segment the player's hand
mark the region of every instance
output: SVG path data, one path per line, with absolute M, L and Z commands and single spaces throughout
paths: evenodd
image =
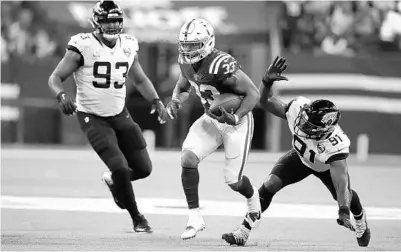
M 209 111 L 206 111 L 209 116 L 215 119 L 219 122 L 221 123 L 225 123 L 233 126 L 238 125 L 239 121 L 239 118 L 235 115 L 227 112 L 224 108 L 220 106 L 219 109 L 221 113 L 221 115 L 219 116 L 214 114 Z
M 286 59 L 279 56 L 277 56 L 273 62 L 266 71 L 263 77 L 264 82 L 271 83 L 272 83 L 275 81 L 285 80 L 288 81 L 288 78 L 284 76 L 280 75 L 287 69 L 288 65 L 286 63 Z
M 57 96 L 57 99 L 61 109 L 64 114 L 72 116 L 76 111 L 77 106 L 76 105 L 73 98 L 64 92 L 60 92 Z
M 345 227 L 346 228 L 352 230 L 350 231 L 355 231 L 355 229 L 353 225 L 350 220 L 350 215 L 349 208 L 347 207 L 340 207 L 339 212 L 338 211 L 339 216 L 337 220 L 337 223 L 340 225 Z
M 158 120 L 160 124 L 164 124 L 166 121 L 168 117 L 168 114 L 166 109 L 163 103 L 157 98 L 152 101 L 152 105 L 151 112 L 149 113 L 154 114 L 157 110 L 158 116 Z
M 182 105 L 180 101 L 181 100 L 176 99 L 172 99 L 167 105 L 167 111 L 171 119 L 176 119 L 178 116 L 178 110 L 181 109 Z

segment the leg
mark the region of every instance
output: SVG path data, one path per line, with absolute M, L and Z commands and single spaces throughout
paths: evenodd
M 113 117 L 112 124 L 115 129 L 118 141 L 118 145 L 126 158 L 131 169 L 130 174 L 130 180 L 133 181 L 140 179 L 146 178 L 151 174 L 152 168 L 152 164 L 148 153 L 146 147 L 146 142 L 143 136 L 142 131 L 138 124 L 134 122 L 126 109 L 124 109 L 122 113 L 114 118 Z
M 241 123 L 237 127 L 226 126 L 222 129 L 225 154 L 225 165 L 224 172 L 225 182 L 229 185 L 231 189 L 243 195 L 247 200 L 248 210 L 247 217 L 250 224 L 255 227 L 259 224 L 260 216 L 260 204 L 258 190 L 254 189 L 250 181 L 247 176 L 243 175 L 250 149 L 253 132 L 253 115 L 250 113 L 244 117 Z
M 130 170 L 126 159 L 120 149 L 117 142 L 117 138 L 114 131 L 106 120 L 106 119 L 85 113 L 79 112 L 77 115 L 82 129 L 86 135 L 90 144 L 102 160 L 107 166 L 111 172 L 111 177 L 109 182 L 107 183 L 113 195 L 118 206 L 128 211 L 132 219 L 133 219 L 139 215 L 129 176 Z
M 350 210 L 354 216 L 355 222 L 355 228 L 357 239 L 358 245 L 365 247 L 369 245 L 370 239 L 370 230 L 367 224 L 366 214 L 362 206 L 357 192 L 349 188 L 350 192 L 352 195 L 350 205 Z M 331 176 L 330 171 L 319 173 L 314 173 L 315 176 L 318 177 L 331 193 L 334 200 L 337 200 L 337 195 Z M 348 183 L 350 187 L 350 179 L 348 174 Z
M 118 145 L 127 160 L 130 169 L 129 172 L 129 180 L 133 181 L 144 178 L 149 176 L 152 170 L 152 166 L 150 158 L 146 149 L 146 143 L 139 125 L 134 122 L 126 109 L 124 109 L 122 113 L 111 119 L 111 124 L 115 130 L 118 141 Z M 146 218 L 142 214 L 138 214 L 133 220 L 134 224 L 134 231 L 139 232 L 153 232 Z M 135 196 L 133 188 L 132 191 L 132 196 L 135 202 Z M 130 184 L 132 188 L 131 181 Z
M 303 164 L 295 150 L 292 149 L 281 157 L 274 166 L 268 178 L 261 186 L 258 191 L 259 193 L 261 208 L 263 213 L 269 206 L 274 195 L 280 190 L 286 186 L 300 181 L 309 176 L 312 172 L 312 170 Z M 245 218 L 242 225 L 237 229 L 230 233 L 223 234 L 222 238 L 231 245 L 234 244 L 244 246 L 252 229 L 247 220 Z
M 182 239 L 187 239 L 194 238 L 198 232 L 204 229 L 205 225 L 202 217 L 199 211 L 199 197 L 198 192 L 199 178 L 198 165 L 200 161 L 218 148 L 222 142 L 222 138 L 216 127 L 206 115 L 205 115 L 200 118 L 192 125 L 186 138 L 183 144 L 182 156 L 181 159 L 182 173 L 181 178 L 184 191 L 190 211 L 186 229 L 181 236 Z

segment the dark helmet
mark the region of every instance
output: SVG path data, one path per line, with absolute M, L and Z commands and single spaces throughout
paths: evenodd
M 335 127 L 338 123 L 341 117 L 340 112 L 333 102 L 327 100 L 319 99 L 303 106 L 300 111 L 295 121 L 295 129 L 294 127 L 295 134 L 301 137 L 318 140 L 329 136 L 333 132 Z
M 112 1 L 106 1 L 102 0 L 95 5 L 93 9 L 93 14 L 91 22 L 95 29 L 97 29 L 102 36 L 106 39 L 111 41 L 117 38 L 119 34 L 123 32 L 123 12 L 119 5 Z

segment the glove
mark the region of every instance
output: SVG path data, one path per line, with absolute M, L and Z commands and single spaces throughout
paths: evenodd
M 353 225 L 350 220 L 350 211 L 348 207 L 346 206 L 341 206 L 338 212 L 339 216 L 337 220 L 337 223 L 340 225 L 345 227 L 346 228 L 352 230 L 350 231 L 355 231 L 355 229 Z
M 166 121 L 168 116 L 167 111 L 164 105 L 160 100 L 161 99 L 157 98 L 152 101 L 152 105 L 150 114 L 154 114 L 157 110 L 158 116 L 158 120 L 160 124 L 164 124 Z
M 72 116 L 76 111 L 77 106 L 76 105 L 72 97 L 67 94 L 64 92 L 60 92 L 57 96 L 57 98 L 59 105 L 61 109 L 64 114 Z
M 277 56 L 273 62 L 266 71 L 263 77 L 262 81 L 265 86 L 271 86 L 275 80 L 276 81 L 284 80 L 288 81 L 287 77 L 280 75 L 287 69 L 288 65 L 286 63 L 286 59 L 283 58 L 279 56 Z
M 225 123 L 233 126 L 238 125 L 239 121 L 239 119 L 237 115 L 229 113 L 222 107 L 220 105 L 219 109 L 222 115 L 218 116 L 208 111 L 205 112 L 211 117 L 217 120 L 217 121 L 221 123 Z
M 179 99 L 172 99 L 167 105 L 167 111 L 171 119 L 176 119 L 178 116 L 178 110 L 181 109 L 182 105 Z

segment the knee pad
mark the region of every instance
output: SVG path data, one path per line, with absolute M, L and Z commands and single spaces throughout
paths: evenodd
M 181 157 L 181 166 L 187 168 L 197 168 L 199 163 L 199 158 L 192 152 L 188 150 L 184 150 Z
M 282 180 L 277 176 L 273 174 L 270 174 L 267 180 L 263 183 L 265 188 L 269 191 L 274 194 L 278 192 L 278 191 L 282 189 Z
M 235 191 L 238 192 L 247 198 L 253 197 L 252 196 L 254 192 L 253 188 L 249 180 L 246 176 L 243 176 L 241 180 L 235 183 L 233 183 L 229 184 L 230 188 Z
M 127 162 L 122 158 L 118 156 L 116 156 L 108 159 L 106 164 L 112 173 L 113 172 L 120 170 L 125 170 L 128 172 L 129 170 Z

